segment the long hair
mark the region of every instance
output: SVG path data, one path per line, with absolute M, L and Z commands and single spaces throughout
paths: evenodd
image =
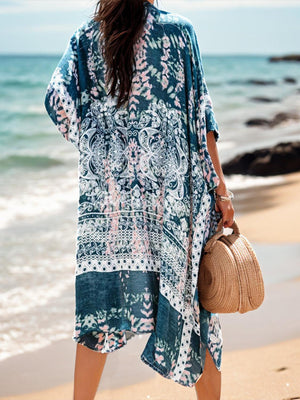
M 144 6 L 144 2 L 149 0 L 98 0 L 93 18 L 95 21 L 100 23 L 100 39 L 103 56 L 107 66 L 106 77 L 106 86 L 110 86 L 108 94 L 114 97 L 118 91 L 118 97 L 117 106 L 118 108 L 128 101 L 134 71 L 136 66 L 133 46 L 139 36 L 142 32 L 146 19 L 146 12 L 147 8 Z

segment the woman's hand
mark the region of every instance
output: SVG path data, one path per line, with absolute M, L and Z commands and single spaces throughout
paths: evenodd
M 231 200 L 228 200 L 222 201 L 217 198 L 215 204 L 215 210 L 222 213 L 222 219 L 224 228 L 231 227 L 234 221 L 234 210 L 233 205 Z M 224 196 L 228 196 L 226 189 L 221 191 L 217 189 L 216 193 L 221 195 Z

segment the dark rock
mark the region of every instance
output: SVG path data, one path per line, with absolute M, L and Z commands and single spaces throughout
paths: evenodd
M 248 126 L 260 126 L 264 125 L 269 126 L 269 120 L 261 118 L 254 118 L 249 120 L 248 120 L 244 123 Z
M 296 85 L 297 81 L 295 78 L 291 77 L 286 77 L 282 80 L 284 80 L 284 82 L 291 83 L 295 83 Z
M 269 148 L 264 148 L 255 150 L 252 152 L 247 152 L 236 156 L 231 160 L 223 164 L 222 164 L 223 173 L 227 175 L 234 174 L 244 174 L 258 176 L 269 176 L 288 173 L 298 171 L 300 170 L 300 141 L 294 142 L 283 142 Z
M 246 81 L 248 82 L 247 83 L 251 84 L 262 85 L 271 85 L 276 84 L 278 83 L 274 80 L 262 80 L 254 79 L 250 79 Z
M 277 125 L 285 121 L 290 120 L 296 120 L 300 118 L 296 113 L 280 112 L 281 113 L 277 113 L 270 122 L 270 126 L 272 127 Z
M 269 60 L 270 62 L 287 61 L 295 61 L 300 62 L 300 55 L 294 54 L 290 55 L 282 56 L 278 56 L 270 57 Z
M 262 118 L 253 118 L 246 121 L 245 124 L 247 126 L 266 126 L 273 127 L 285 121 L 290 120 L 296 120 L 300 119 L 300 116 L 295 113 L 284 112 L 280 112 L 275 115 L 271 120 L 269 120 Z
M 271 98 L 260 96 L 256 96 L 258 97 L 252 97 L 249 99 L 255 101 L 259 102 L 263 102 L 267 103 L 272 102 L 278 102 L 281 100 L 278 98 Z
M 288 367 L 281 367 L 275 370 L 276 372 L 280 372 L 288 369 Z
M 300 396 L 295 396 L 293 397 L 289 397 L 282 400 L 296 400 L 300 399 Z
M 276 84 L 278 83 L 274 80 L 268 80 L 250 79 L 245 80 L 243 79 L 231 79 L 233 80 L 228 80 L 227 83 L 231 85 L 254 85 L 252 84 L 261 85 L 271 85 Z

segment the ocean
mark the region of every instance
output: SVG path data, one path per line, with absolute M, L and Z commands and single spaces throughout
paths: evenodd
M 58 339 L 71 338 L 73 329 L 75 249 L 78 189 L 77 184 L 77 153 L 75 147 L 66 141 L 56 129 L 46 112 L 43 104 L 46 87 L 61 56 L 38 56 L 0 55 L 0 229 L 1 233 L 0 252 L 1 263 L 0 280 L 0 360 L 45 346 Z M 203 56 L 204 70 L 220 131 L 218 146 L 220 159 L 223 163 L 241 152 L 272 145 L 280 141 L 300 140 L 299 121 L 288 121 L 273 128 L 257 127 L 247 127 L 244 123 L 247 119 L 257 117 L 270 118 L 278 112 L 300 112 L 300 65 L 296 63 L 270 63 L 267 56 Z M 238 175 L 226 177 L 228 189 L 234 190 L 243 187 L 267 184 L 283 180 L 281 176 L 263 178 Z M 279 272 L 274 279 L 273 268 L 266 268 L 265 284 L 283 280 L 298 274 L 296 266 L 290 266 L 288 272 Z M 279 102 L 263 103 L 253 102 L 250 98 L 255 96 L 278 98 Z M 275 85 L 255 85 L 248 83 L 249 79 L 276 80 Z M 298 83 L 292 84 L 284 81 L 284 77 L 294 77 Z M 280 263 L 276 257 L 272 261 Z

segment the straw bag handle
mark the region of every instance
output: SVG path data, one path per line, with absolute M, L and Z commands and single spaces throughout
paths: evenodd
M 232 234 L 233 233 L 236 234 L 240 234 L 240 231 L 236 220 L 234 220 L 232 225 L 229 228 L 233 230 Z M 223 224 L 222 223 L 223 219 L 221 218 L 218 224 L 217 231 L 218 233 L 220 227 L 221 228 L 224 230 Z
M 222 218 L 221 218 L 218 224 L 216 233 L 207 241 L 204 251 L 207 252 L 209 252 L 219 238 L 223 235 L 224 235 L 224 227 L 222 223 L 223 222 Z M 230 227 L 233 231 L 232 233 L 236 234 L 240 234 L 240 231 L 236 221 L 235 219 Z

